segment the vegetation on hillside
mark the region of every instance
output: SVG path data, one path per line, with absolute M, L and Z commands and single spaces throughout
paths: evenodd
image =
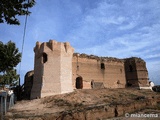
M 15 68 L 21 60 L 21 53 L 19 53 L 19 51 L 14 42 L 10 41 L 9 42 L 5 44 L 2 42 L 0 42 L 0 84 L 4 85 L 7 84 L 15 84 L 19 77 L 19 74 L 18 76 Z

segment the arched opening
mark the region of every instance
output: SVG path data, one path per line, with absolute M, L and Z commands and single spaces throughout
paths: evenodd
M 47 54 L 45 53 L 43 53 L 42 57 L 43 55 L 43 63 L 46 63 L 48 59 Z
M 101 63 L 101 69 L 105 69 L 105 64 L 103 63 Z
M 78 89 L 82 89 L 83 87 L 83 81 L 82 77 L 77 77 L 76 80 L 76 88 Z
M 120 80 L 119 81 L 118 79 L 117 84 L 120 84 Z

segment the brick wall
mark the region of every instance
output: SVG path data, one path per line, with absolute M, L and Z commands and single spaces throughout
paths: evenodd
M 92 80 L 95 82 L 103 82 L 104 86 L 104 87 L 109 88 L 124 88 L 126 84 L 125 72 L 124 68 L 124 64 L 123 60 L 116 59 L 110 58 L 100 58 L 96 56 L 94 57 L 93 55 L 92 57 L 87 55 L 81 54 L 74 54 L 72 62 L 72 67 L 73 65 L 72 71 L 73 69 L 72 74 L 73 85 L 75 89 L 75 86 L 76 78 L 80 76 L 82 77 L 84 81 L 91 82 Z M 85 88 L 87 89 L 89 87 L 84 87 L 85 90 Z M 85 85 L 85 82 L 84 83 Z
M 72 63 L 73 49 L 70 45 L 69 43 L 65 43 L 59 42 L 52 40 L 50 40 L 49 42 L 39 43 L 38 41 L 34 50 L 35 54 L 34 76 L 33 85 L 31 93 L 31 99 L 33 99 L 37 97 L 43 97 L 51 95 L 64 93 L 73 91 L 72 82 Z
M 34 75 L 32 88 L 31 93 L 31 99 L 38 97 L 43 97 L 51 95 L 60 94 L 64 93 L 71 92 L 75 89 L 77 84 L 79 89 L 90 89 L 94 87 L 91 85 L 91 81 L 96 86 L 102 88 L 124 88 L 127 86 L 131 86 L 135 87 L 144 86 L 148 85 L 148 73 L 145 61 L 139 58 L 134 57 L 125 59 L 121 59 L 108 57 L 100 57 L 92 55 L 81 54 L 75 53 L 73 54 L 74 49 L 70 45 L 68 42 L 63 43 L 52 40 L 43 43 L 37 42 L 34 50 L 35 54 L 34 71 Z

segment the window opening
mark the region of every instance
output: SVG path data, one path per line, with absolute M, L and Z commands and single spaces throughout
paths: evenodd
M 46 63 L 48 59 L 47 56 L 47 54 L 45 53 L 43 53 L 43 63 Z
M 101 63 L 101 69 L 105 69 L 105 64 L 103 63 Z

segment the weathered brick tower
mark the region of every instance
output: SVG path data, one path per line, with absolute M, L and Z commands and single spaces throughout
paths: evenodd
M 31 99 L 34 99 L 38 97 L 43 97 L 51 95 L 59 94 L 64 93 L 71 92 L 73 91 L 72 82 L 72 58 L 74 50 L 70 45 L 68 42 L 63 43 L 52 40 L 48 41 L 50 42 L 45 42 L 43 43 L 37 42 L 35 47 L 34 50 L 35 54 L 34 69 L 34 73 L 33 84 L 31 92 Z
M 146 66 L 146 62 L 140 58 L 134 57 L 130 58 L 125 59 L 125 69 L 126 77 L 127 85 L 129 86 L 138 87 L 142 87 L 149 86 L 149 82 L 148 73 Z

